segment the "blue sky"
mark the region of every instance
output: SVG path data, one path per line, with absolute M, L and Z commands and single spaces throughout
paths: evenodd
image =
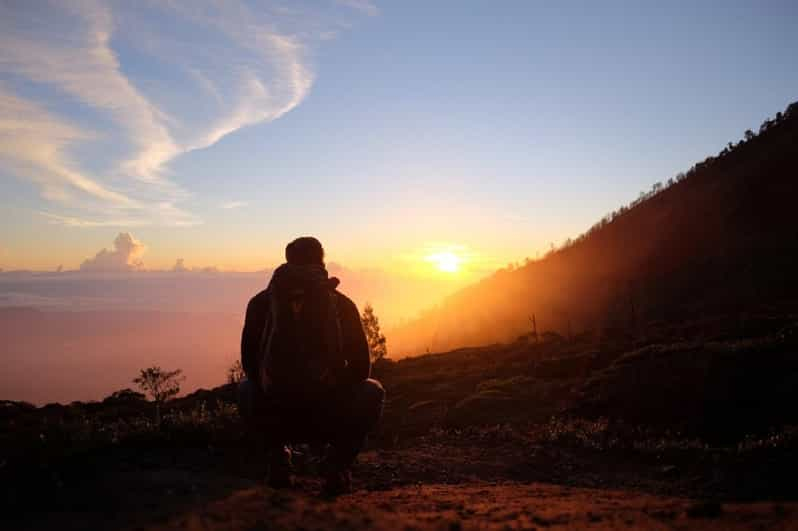
M 0 7 L 0 141 L 0 263 L 0 268 L 74 268 L 128 230 L 147 247 L 142 261 L 149 268 L 168 268 L 180 257 L 191 265 L 253 270 L 278 263 L 284 242 L 299 234 L 316 234 L 325 242 L 332 258 L 351 267 L 403 268 L 436 248 L 451 248 L 471 257 L 476 272 L 524 258 L 582 231 L 606 213 L 733 141 L 798 98 L 798 3 L 784 1 L 718 2 L 230 2 L 214 8 L 199 2 L 150 3 L 80 2 L 70 6 L 38 2 L 9 2 Z

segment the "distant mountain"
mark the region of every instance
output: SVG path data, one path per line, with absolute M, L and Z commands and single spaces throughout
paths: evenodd
M 512 340 L 531 330 L 531 317 L 536 318 L 538 331 L 550 330 L 560 334 L 625 335 L 645 334 L 650 327 L 677 324 L 715 316 L 737 319 L 755 312 L 798 312 L 798 102 L 763 123 L 758 133 L 746 131 L 745 138 L 663 184 L 659 183 L 631 204 L 613 212 L 581 236 L 542 258 L 511 270 L 501 270 L 477 284 L 460 291 L 414 321 L 394 330 L 389 337 L 394 355 L 444 350 L 464 346 Z

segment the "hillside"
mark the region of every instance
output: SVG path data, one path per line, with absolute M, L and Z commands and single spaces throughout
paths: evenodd
M 638 337 L 660 326 L 677 327 L 700 316 L 706 320 L 739 320 L 747 315 L 792 310 L 798 307 L 798 224 L 793 205 L 798 186 L 798 103 L 764 123 L 757 134 L 747 130 L 744 140 L 699 163 L 663 185 L 659 183 L 633 203 L 610 214 L 584 234 L 543 258 L 514 269 L 502 270 L 474 286 L 462 290 L 417 319 L 391 332 L 393 352 L 403 355 L 511 340 L 530 331 L 530 316 L 535 315 L 539 332 L 548 330 L 564 335 L 588 334 L 597 337 L 624 335 Z M 713 325 L 691 330 L 694 339 L 714 332 Z
M 318 456 L 309 446 L 295 446 L 299 485 L 291 491 L 275 491 L 263 485 L 263 466 L 236 411 L 234 386 L 199 391 L 167 403 L 160 428 L 152 422 L 154 405 L 135 392 L 120 392 L 101 401 L 37 407 L 17 402 L 0 402 L 0 519 L 6 529 L 452 529 L 600 528 L 639 527 L 662 529 L 794 528 L 798 510 L 796 486 L 798 438 L 796 324 L 793 320 L 776 333 L 729 341 L 604 344 L 599 348 L 589 342 L 556 340 L 483 347 L 377 363 L 374 375 L 384 383 L 388 398 L 384 418 L 354 470 L 356 493 L 333 501 L 319 498 Z

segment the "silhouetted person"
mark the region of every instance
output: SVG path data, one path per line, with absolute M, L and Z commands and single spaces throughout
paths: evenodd
M 364 443 L 367 434 L 381 417 L 385 393 L 380 383 L 369 378 L 371 365 L 368 345 L 356 305 L 336 289 L 339 283 L 337 278 L 329 277 L 324 264 L 324 251 L 320 241 L 311 237 L 302 237 L 288 244 L 285 253 L 287 262 L 276 269 L 267 288 L 252 298 L 247 307 L 241 346 L 241 361 L 247 378 L 239 386 L 241 411 L 259 445 L 268 451 L 269 484 L 274 487 L 290 486 L 292 482 L 291 454 L 286 445 L 293 442 L 329 443 L 330 449 L 323 465 L 326 493 L 333 494 L 351 491 L 351 466 Z

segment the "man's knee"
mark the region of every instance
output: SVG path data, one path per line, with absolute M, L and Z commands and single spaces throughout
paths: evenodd
M 365 413 L 366 420 L 369 425 L 373 425 L 379 420 L 382 415 L 386 392 L 380 382 L 374 379 L 367 379 L 360 386 L 358 399 Z
M 369 378 L 363 382 L 361 391 L 366 399 L 371 402 L 383 404 L 385 397 L 385 390 L 379 381 L 374 379 Z

